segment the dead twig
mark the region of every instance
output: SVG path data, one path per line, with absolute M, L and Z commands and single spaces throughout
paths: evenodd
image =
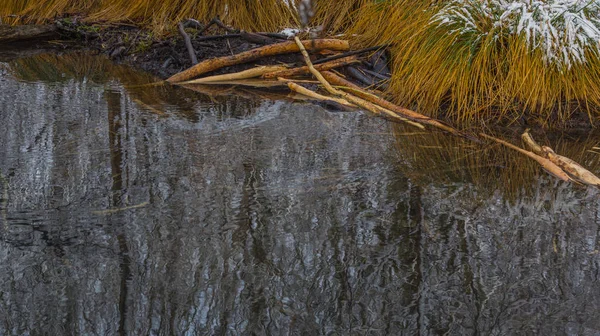
M 464 137 L 468 137 L 468 136 L 454 128 L 443 123 L 442 122 L 408 109 L 398 106 L 361 88 L 349 81 L 329 71 L 325 71 L 321 74 L 331 83 L 341 86 L 343 90 L 350 91 L 355 95 L 361 98 L 391 110 L 407 119 L 424 124 L 432 126 L 458 136 Z
M 185 31 L 185 30 L 184 26 L 182 22 L 178 22 L 178 29 L 183 38 L 190 58 L 192 63 L 194 65 L 198 63 L 198 59 L 197 58 L 196 53 L 192 45 L 191 40 L 189 36 Z
M 293 91 L 299 93 L 317 100 L 326 101 L 333 101 L 341 105 L 348 107 L 356 107 L 356 105 L 350 103 L 344 99 L 337 98 L 333 97 L 328 97 L 315 92 L 295 83 L 290 81 L 287 85 Z

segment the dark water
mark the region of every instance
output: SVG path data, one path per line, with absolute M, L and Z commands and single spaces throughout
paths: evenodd
M 154 79 L 93 57 L 44 55 L 8 61 L 0 71 L 0 335 L 600 335 L 600 203 L 598 191 L 554 181 L 532 164 L 498 158 L 492 163 L 455 160 L 487 152 L 497 153 L 501 148 L 462 147 L 441 135 L 390 126 L 388 122 L 357 112 L 329 112 L 317 106 L 278 100 L 249 98 L 244 89 L 210 97 L 190 90 L 141 85 Z M 597 165 L 597 154 L 587 152 L 597 138 L 562 143 L 564 148 L 580 148 L 582 161 Z

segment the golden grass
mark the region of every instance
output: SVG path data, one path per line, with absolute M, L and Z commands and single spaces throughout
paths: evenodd
M 174 29 L 175 24 L 183 19 L 192 18 L 205 23 L 217 15 L 221 16 L 222 21 L 236 28 L 254 31 L 275 31 L 284 27 L 297 26 L 298 21 L 295 11 L 280 0 L 133 0 L 46 0 L 42 1 L 34 0 L 5 0 L 0 2 L 0 15 L 5 22 L 13 22 L 8 16 L 13 15 L 23 16 L 20 22 L 34 22 L 39 23 L 63 14 L 78 13 L 85 15 L 88 20 L 114 22 L 128 21 L 149 27 L 159 33 Z
M 375 45 L 392 42 L 392 71 L 393 75 L 388 93 L 396 103 L 414 108 L 425 114 L 437 116 L 443 112 L 459 123 L 504 118 L 510 122 L 526 113 L 544 125 L 568 120 L 573 111 L 580 109 L 587 111 L 591 120 L 596 119 L 600 104 L 600 58 L 597 53 L 587 52 L 587 63 L 577 64 L 567 70 L 546 64 L 541 53 L 529 50 L 522 36 L 508 35 L 504 38 L 494 39 L 497 34 L 491 33 L 486 36 L 464 36 L 456 32 L 448 33 L 451 28 L 438 26 L 430 23 L 443 4 L 422 0 L 388 2 L 368 4 L 362 7 L 351 32 L 360 35 L 356 41 L 364 45 Z M 484 30 L 493 31 L 493 23 L 483 17 L 477 20 Z
M 331 34 L 334 33 L 344 33 L 354 25 L 361 8 L 371 3 L 373 0 L 313 0 L 314 5 L 312 23 L 315 25 L 322 25 L 324 31 Z

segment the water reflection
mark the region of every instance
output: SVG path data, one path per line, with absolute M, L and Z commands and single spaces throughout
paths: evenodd
M 45 71 L 38 77 L 18 73 L 27 59 L 10 62 L 0 75 L 0 157 L 0 209 L 2 225 L 0 248 L 0 334 L 185 335 L 318 334 L 335 335 L 494 334 L 594 335 L 600 333 L 598 192 L 557 182 L 528 167 L 539 179 L 517 180 L 528 192 L 513 194 L 478 177 L 495 176 L 506 182 L 497 165 L 511 166 L 497 146 L 489 150 L 494 167 L 460 161 L 458 146 L 434 134 L 409 138 L 406 131 L 362 114 L 327 112 L 318 107 L 271 100 L 255 101 L 236 95 L 210 97 L 185 90 L 161 86 L 142 86 L 156 80 L 103 62 L 103 71 Z M 48 67 L 84 65 L 81 55 L 46 56 Z M 165 112 L 161 116 L 143 105 Z M 62 80 L 46 75 L 55 72 Z

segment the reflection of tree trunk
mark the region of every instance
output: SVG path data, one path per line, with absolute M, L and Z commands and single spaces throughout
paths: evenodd
M 412 296 L 416 294 L 418 304 L 414 305 L 415 309 L 414 313 L 417 317 L 417 331 L 415 334 L 421 335 L 428 328 L 424 325 L 425 321 L 425 302 L 423 292 L 424 288 L 423 279 L 423 261 L 425 250 L 422 228 L 423 222 L 423 215 L 422 192 L 420 186 L 413 186 L 410 188 L 409 211 L 409 220 L 412 225 L 408 226 L 409 230 L 413 230 L 410 234 L 414 252 L 411 257 L 414 271 L 411 276 L 404 289 L 406 299 L 410 299 L 408 295 Z
M 258 188 L 259 183 L 258 174 L 255 164 L 252 160 L 245 160 L 243 164 L 245 175 L 239 218 L 238 217 L 239 228 L 235 234 L 234 240 L 242 244 L 245 248 L 245 253 L 244 260 L 247 264 L 248 269 L 254 269 L 263 265 L 267 265 L 267 270 L 270 263 L 267 259 L 267 254 L 259 233 L 262 228 L 258 216 L 259 197 Z M 264 296 L 264 292 L 259 280 L 255 278 L 255 282 L 248 282 L 246 286 L 248 298 L 250 316 L 248 316 L 249 324 L 246 332 L 259 334 L 264 331 L 262 326 L 263 318 L 266 314 L 266 299 Z M 247 246 L 248 242 L 248 234 L 251 239 L 251 246 Z M 252 226 L 255 221 L 256 227 Z
M 110 154 L 112 181 L 112 185 L 111 206 L 117 207 L 122 205 L 123 182 L 122 165 L 123 149 L 120 131 L 121 125 L 121 93 L 114 91 L 106 91 L 105 96 L 107 101 L 108 109 L 109 144 Z M 120 313 L 119 330 L 119 335 L 126 335 L 127 302 L 128 292 L 128 280 L 131 276 L 129 252 L 125 235 L 121 231 L 117 236 L 119 249 L 121 273 L 121 278 L 119 298 L 119 309 Z

